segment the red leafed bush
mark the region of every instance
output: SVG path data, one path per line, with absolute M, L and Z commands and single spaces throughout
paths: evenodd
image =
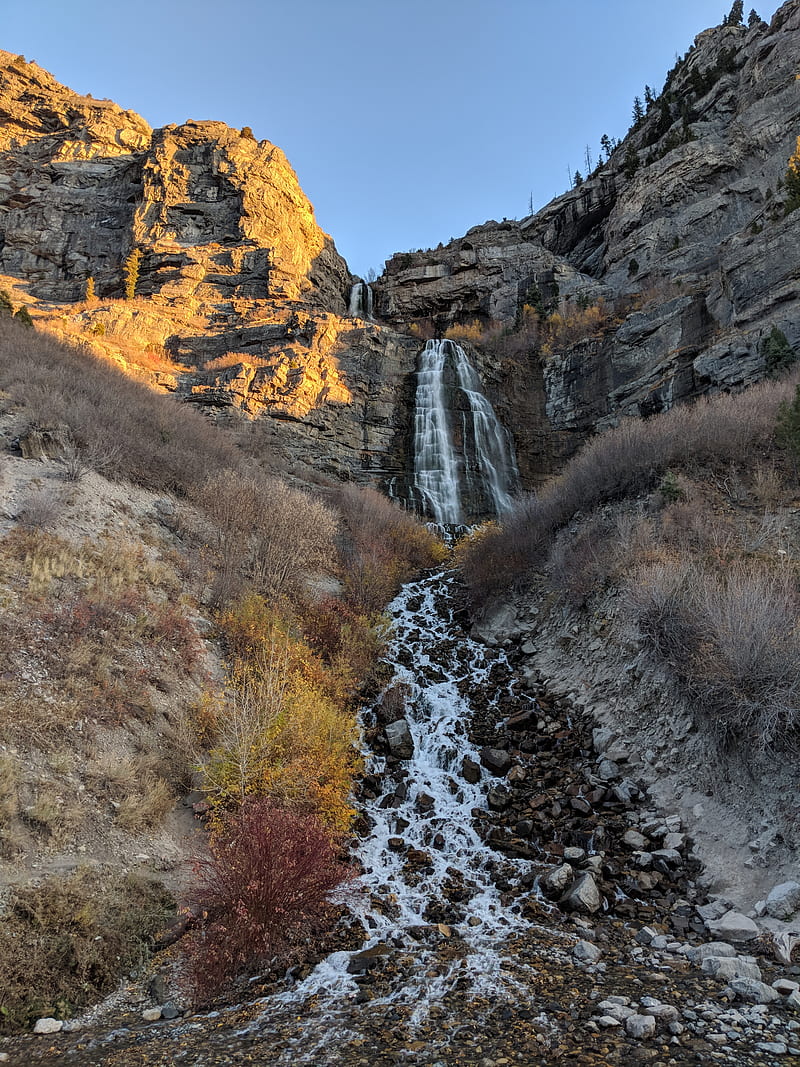
M 184 941 L 190 979 L 197 1004 L 208 1003 L 239 975 L 259 968 L 276 956 L 288 957 L 294 945 L 321 932 L 334 915 L 327 894 L 352 874 L 338 859 L 337 847 L 328 830 L 315 816 L 286 810 L 268 800 L 253 798 L 219 824 L 211 839 L 209 853 L 194 863 L 194 882 L 186 896 L 187 910 L 200 916 L 200 924 Z

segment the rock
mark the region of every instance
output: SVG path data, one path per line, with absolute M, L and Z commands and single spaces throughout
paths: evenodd
M 500 812 L 508 808 L 511 802 L 511 798 L 506 788 L 502 786 L 494 786 L 487 792 L 487 800 L 490 810 Z
M 699 945 L 689 951 L 689 958 L 692 962 L 701 963 L 706 957 L 724 957 L 731 958 L 737 956 L 736 949 L 728 943 L 724 942 L 712 942 Z
M 564 860 L 572 865 L 582 863 L 586 858 L 586 853 L 584 849 L 576 846 L 569 846 L 564 849 L 563 856 Z
M 580 940 L 574 947 L 572 951 L 573 956 L 576 960 L 592 964 L 597 962 L 602 956 L 602 951 L 595 945 L 588 941 Z
M 587 872 L 578 876 L 560 900 L 560 904 L 567 909 L 587 914 L 595 914 L 602 905 L 602 899 L 593 876 Z
M 470 784 L 476 785 L 481 780 L 481 772 L 480 765 L 470 757 L 465 755 L 462 760 L 461 769 L 461 776 Z
M 703 959 L 701 968 L 704 973 L 709 974 L 722 981 L 727 981 L 733 978 L 747 978 L 759 981 L 763 978 L 758 964 L 735 957 L 726 957 L 708 956 Z
M 165 1003 L 160 1010 L 161 1016 L 166 1020 L 174 1019 L 180 1016 L 183 1012 L 177 1006 L 171 1003 Z
M 744 915 L 733 910 L 729 910 L 719 919 L 706 922 L 709 931 L 723 940 L 728 940 L 736 942 L 749 941 L 759 936 L 759 930 L 754 921 Z
M 609 1015 L 605 1015 L 598 1018 L 597 1021 L 599 1026 L 607 1029 L 621 1027 L 621 1020 Z
M 743 999 L 759 1004 L 768 1004 L 780 999 L 780 994 L 774 989 L 760 981 L 743 977 L 732 979 L 729 983 L 729 988 Z
M 392 946 L 380 943 L 372 947 L 353 954 L 349 960 L 347 970 L 349 974 L 363 974 L 381 964 L 394 951 Z
M 153 1022 L 162 1018 L 162 1011 L 161 1007 L 152 1007 L 142 1010 L 142 1019 L 147 1022 Z
M 607 782 L 617 779 L 620 775 L 620 771 L 617 763 L 605 758 L 600 761 L 597 771 L 597 775 L 602 781 Z
M 784 920 L 791 918 L 800 908 L 800 883 L 793 881 L 788 881 L 775 886 L 767 896 L 765 903 L 767 913 L 776 918 Z
M 608 747 L 612 744 L 616 737 L 615 732 L 606 726 L 595 727 L 592 733 L 592 738 L 594 749 L 598 755 L 603 755 Z
M 647 1015 L 633 1014 L 625 1020 L 625 1026 L 627 1034 L 636 1040 L 642 1040 L 652 1037 L 656 1031 L 656 1019 L 651 1015 Z
M 678 851 L 684 847 L 685 843 L 685 835 L 681 833 L 675 833 L 671 832 L 666 834 L 663 840 L 663 848 L 665 849 Z
M 554 893 L 561 893 L 570 885 L 574 877 L 574 872 L 571 866 L 566 863 L 547 873 L 543 879 L 543 883 L 548 890 Z
M 636 830 L 631 829 L 627 831 L 622 838 L 623 843 L 633 850 L 642 850 L 646 849 L 648 842 L 647 838 Z
M 795 1011 L 800 1012 L 800 991 L 792 991 L 786 998 L 785 1003 Z
M 772 983 L 773 988 L 777 990 L 782 996 L 788 996 L 793 992 L 800 990 L 800 983 L 783 977 L 776 980 Z
M 535 730 L 538 721 L 539 713 L 538 708 L 531 708 L 516 713 L 508 718 L 505 723 L 507 729 L 514 730 Z
M 44 1017 L 37 1020 L 34 1026 L 33 1033 L 41 1035 L 47 1035 L 60 1032 L 63 1028 L 63 1021 L 50 1017 Z
M 480 761 L 483 767 L 485 768 L 492 774 L 499 777 L 505 776 L 512 766 L 512 759 L 508 752 L 502 749 L 486 747 L 480 750 Z
M 384 728 L 388 746 L 391 753 L 395 758 L 403 760 L 412 759 L 414 751 L 414 745 L 408 722 L 404 719 L 400 719 L 392 723 L 387 724 Z

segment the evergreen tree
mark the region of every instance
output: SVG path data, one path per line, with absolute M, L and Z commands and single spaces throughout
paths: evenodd
M 723 25 L 738 26 L 743 24 L 744 18 L 744 0 L 734 0 L 729 14 L 723 21 Z
M 800 384 L 796 388 L 795 398 L 791 403 L 784 401 L 779 408 L 775 435 L 777 443 L 791 453 L 796 467 L 800 456 Z
M 640 164 L 638 153 L 633 144 L 628 144 L 623 162 L 623 170 L 625 174 L 629 179 L 633 177 L 638 169 Z
M 13 305 L 7 290 L 0 289 L 0 317 L 9 316 L 13 315 Z
M 747 23 L 749 28 L 751 28 L 755 25 L 761 22 L 761 18 L 753 8 L 749 13 Z
M 765 361 L 766 370 L 770 373 L 777 373 L 785 369 L 796 361 L 797 357 L 784 332 L 774 325 L 769 334 L 762 340 L 760 348 Z
M 85 285 L 84 298 L 87 303 L 92 303 L 96 298 L 94 276 L 88 276 Z
M 576 187 L 582 185 L 584 179 L 579 170 L 576 171 L 573 177 L 573 187 Z
M 607 160 L 610 156 L 612 151 L 612 144 L 611 140 L 607 134 L 603 134 L 600 140 L 601 150 L 605 153 Z
M 634 98 L 632 115 L 634 126 L 641 122 L 644 116 L 644 111 L 642 101 L 640 97 L 637 96 Z
M 33 328 L 34 324 L 27 307 L 23 305 L 16 312 L 13 317 L 19 324 L 28 328 Z
M 655 103 L 655 97 L 653 91 L 649 85 L 645 85 L 644 90 L 644 103 L 647 110 Z
M 142 254 L 140 249 L 134 248 L 127 258 L 123 267 L 123 271 L 125 280 L 125 298 L 129 300 L 134 299 L 139 276 L 139 271 Z

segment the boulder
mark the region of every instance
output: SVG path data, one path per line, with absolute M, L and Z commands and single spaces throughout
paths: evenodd
M 759 929 L 753 920 L 746 916 L 733 910 L 729 910 L 720 919 L 709 921 L 706 924 L 710 932 L 721 939 L 736 942 L 749 941 L 759 936 Z
M 496 776 L 505 776 L 512 766 L 512 759 L 509 753 L 502 749 L 486 747 L 480 750 L 480 762 L 490 773 Z
M 595 944 L 581 939 L 574 947 L 572 953 L 573 957 L 578 961 L 590 964 L 597 963 L 602 956 L 602 952 Z
M 765 904 L 767 913 L 772 917 L 784 920 L 791 918 L 800 908 L 800 884 L 796 881 L 788 881 L 775 886 L 767 896 Z
M 554 893 L 562 893 L 571 883 L 574 877 L 574 872 L 572 868 L 568 863 L 564 864 L 550 871 L 542 880 L 546 889 Z
M 33 1032 L 40 1035 L 47 1035 L 59 1032 L 63 1029 L 63 1020 L 58 1020 L 52 1017 L 43 1017 L 36 1021 Z
M 760 1004 L 767 1004 L 780 999 L 780 994 L 773 988 L 758 980 L 743 977 L 732 979 L 729 983 L 729 988 L 743 999 Z
M 656 1020 L 654 1016 L 648 1015 L 635 1014 L 628 1017 L 625 1021 L 625 1026 L 627 1034 L 636 1040 L 646 1039 L 652 1037 L 656 1031 Z
M 405 760 L 412 758 L 414 751 L 414 745 L 408 722 L 404 719 L 400 719 L 385 726 L 385 734 L 391 755 L 398 759 Z
M 593 914 L 600 910 L 602 903 L 602 898 L 592 874 L 587 872 L 578 876 L 567 891 L 561 898 L 560 903 L 565 909 L 587 914 Z
M 747 978 L 761 981 L 762 977 L 761 971 L 756 963 L 737 957 L 728 957 L 706 956 L 702 961 L 701 968 L 703 972 L 726 982 L 734 978 Z
M 465 755 L 462 760 L 461 769 L 461 776 L 470 784 L 476 785 L 480 780 L 481 776 L 480 765 L 470 757 Z

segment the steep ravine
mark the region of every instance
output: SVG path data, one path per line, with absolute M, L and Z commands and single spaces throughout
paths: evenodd
M 6 1041 L 0 1046 L 12 1065 L 52 1062 L 92 1065 L 269 1063 L 352 1064 L 436 1063 L 441 1064 L 639 1064 L 665 1057 L 674 1063 L 778 1064 L 798 1041 L 799 1025 L 788 998 L 767 984 L 784 975 L 787 994 L 798 968 L 778 967 L 733 915 L 724 920 L 717 941 L 703 923 L 720 913 L 697 886 L 698 866 L 679 818 L 656 808 L 636 774 L 620 775 L 607 765 L 626 758 L 589 719 L 527 680 L 505 653 L 468 637 L 453 576 L 444 571 L 406 586 L 390 608 L 395 629 L 388 657 L 395 675 L 374 707 L 364 711 L 364 737 L 371 760 L 360 787 L 361 837 L 354 853 L 363 872 L 349 898 L 355 929 L 364 930 L 360 949 L 335 952 L 303 977 L 296 972 L 259 999 L 220 1011 L 143 1025 L 139 1012 L 150 1000 L 127 993 L 96 1029 Z M 726 931 L 742 943 L 718 945 Z

